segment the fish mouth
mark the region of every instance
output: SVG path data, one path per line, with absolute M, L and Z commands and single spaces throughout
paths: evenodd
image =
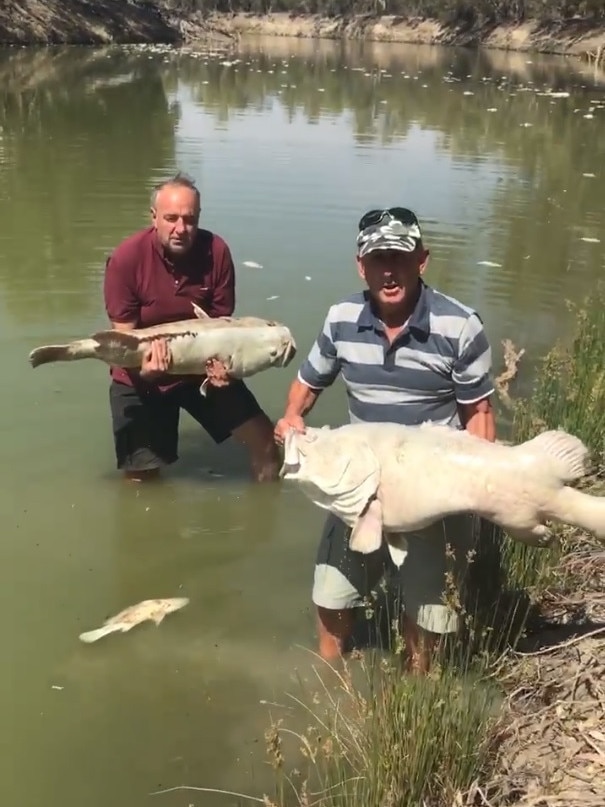
M 288 463 L 284 462 L 279 472 L 280 478 L 284 478 L 289 474 L 297 474 L 300 470 L 300 463 Z
M 297 349 L 295 344 L 293 340 L 290 340 L 287 344 L 285 350 L 283 354 L 283 358 L 281 366 L 285 368 L 290 364 L 295 357 L 297 353 Z
M 279 472 L 279 477 L 283 478 L 287 475 L 294 475 L 298 474 L 301 468 L 300 454 L 296 445 L 296 437 L 297 433 L 294 429 L 290 429 L 286 434 L 284 438 L 284 453 L 282 466 Z

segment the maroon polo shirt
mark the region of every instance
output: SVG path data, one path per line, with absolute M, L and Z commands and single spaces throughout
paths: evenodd
M 235 271 L 229 247 L 223 239 L 207 230 L 198 229 L 192 249 L 174 265 L 166 259 L 153 227 L 149 227 L 128 237 L 118 246 L 107 260 L 104 279 L 105 308 L 110 321 L 118 323 L 135 322 L 137 327 L 147 327 L 165 322 L 196 318 L 192 306 L 193 301 L 212 317 L 232 315 L 235 307 Z M 192 376 L 165 376 L 152 383 L 142 382 L 138 374 L 122 368 L 112 367 L 110 372 L 113 380 L 132 386 L 154 387 L 162 391 L 173 388 L 186 380 L 192 381 Z

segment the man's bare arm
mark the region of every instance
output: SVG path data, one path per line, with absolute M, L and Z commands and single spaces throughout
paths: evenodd
M 312 388 L 303 383 L 299 379 L 295 379 L 291 385 L 288 395 L 284 417 L 296 416 L 303 417 L 313 408 L 322 390 Z
M 472 434 L 486 440 L 494 442 L 496 438 L 496 429 L 494 409 L 490 398 L 486 398 L 470 404 L 458 404 L 459 411 L 463 427 Z

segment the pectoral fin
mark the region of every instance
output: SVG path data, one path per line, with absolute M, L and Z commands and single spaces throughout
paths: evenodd
M 392 533 L 387 536 L 387 546 L 392 560 L 396 567 L 399 568 L 403 565 L 408 553 L 408 542 L 403 533 Z
M 349 545 L 352 550 L 360 552 L 364 554 L 368 554 L 379 549 L 382 542 L 382 506 L 379 500 L 374 497 L 369 503 L 358 519 L 352 530 L 349 541 Z
M 210 318 L 208 314 L 198 305 L 194 302 L 192 302 L 192 306 L 195 314 L 197 318 L 201 319 L 205 319 Z
M 203 381 L 200 387 L 200 394 L 204 397 L 206 397 L 209 384 L 209 380 L 206 376 Z

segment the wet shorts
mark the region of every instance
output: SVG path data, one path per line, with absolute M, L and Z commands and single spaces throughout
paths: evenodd
M 231 435 L 232 431 L 262 412 L 254 396 L 242 381 L 236 381 L 226 387 L 209 389 L 206 399 L 200 394 L 199 383 L 186 383 L 162 393 L 155 390 L 141 392 L 130 386 L 112 380 L 109 392 L 117 467 L 121 469 L 136 471 L 152 470 L 174 462 L 178 459 L 178 434 L 180 410 L 184 409 L 200 424 L 217 444 L 223 442 Z
M 394 564 L 385 543 L 375 552 L 366 555 L 349 549 L 350 528 L 330 513 L 324 526 L 317 554 L 312 598 L 315 605 L 329 609 L 349 609 L 372 602 L 371 595 L 383 578 L 391 578 L 396 584 L 403 609 L 411 621 L 428 631 L 440 634 L 458 631 L 459 623 L 457 612 L 444 603 L 445 592 L 452 592 L 452 585 L 460 586 L 468 564 L 467 555 L 474 546 L 476 534 L 474 516 L 453 516 L 415 533 L 406 533 L 407 555 L 399 568 Z M 446 556 L 446 543 L 450 545 L 454 556 Z

